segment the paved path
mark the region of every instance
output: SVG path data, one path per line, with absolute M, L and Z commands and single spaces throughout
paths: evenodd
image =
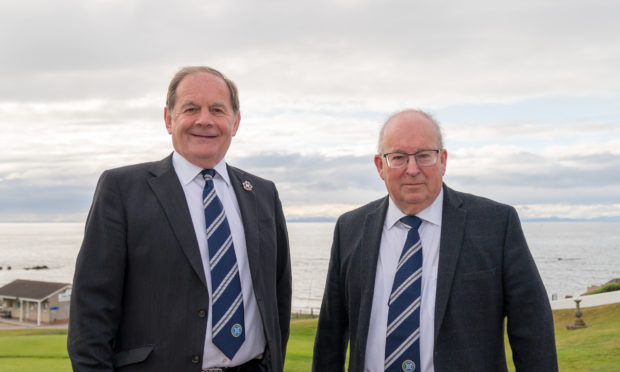
M 579 307 L 584 308 L 608 304 L 616 303 L 620 303 L 620 291 L 613 291 L 604 293 L 578 297 L 582 300 Z M 575 298 L 569 298 L 571 299 L 566 299 L 551 301 L 551 307 L 553 310 L 566 309 L 576 309 Z
M 15 319 L 8 319 L 0 318 L 0 330 L 8 329 L 31 328 L 68 328 L 68 323 L 59 324 L 55 324 L 49 325 L 42 323 L 42 326 L 37 326 L 36 322 L 20 322 Z
M 620 302 L 620 291 L 614 291 L 605 293 L 585 296 L 581 296 L 580 308 L 584 308 Z M 67 328 L 68 324 L 61 324 L 37 326 L 36 323 L 27 322 L 21 323 L 18 321 L 11 319 L 0 319 L 0 329 L 32 328 Z M 576 309 L 574 298 L 569 299 L 566 299 L 551 301 L 551 307 L 553 310 L 568 309 Z
M 15 324 L 11 321 L 4 319 L 0 319 L 0 330 L 24 328 L 23 325 L 19 325 Z

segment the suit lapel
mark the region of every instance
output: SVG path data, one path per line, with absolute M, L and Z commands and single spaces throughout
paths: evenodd
M 255 191 L 253 189 L 254 181 L 250 175 L 236 168 L 227 165 L 230 181 L 239 205 L 246 242 L 246 246 L 251 275 L 254 283 L 259 283 L 261 265 L 259 243 L 258 215 L 256 197 Z M 252 189 L 247 189 L 242 185 L 247 181 L 252 187 Z M 254 285 L 255 289 L 261 286 Z
M 435 329 L 434 334 L 436 339 L 444 317 L 459 256 L 463 241 L 466 213 L 465 209 L 461 209 L 462 201 L 454 191 L 444 185 L 444 195 L 440 247 L 437 282 L 437 287 L 435 307 Z
M 356 261 L 359 265 L 361 270 L 357 271 L 361 274 L 358 279 L 361 281 L 362 295 L 360 306 L 359 324 L 360 328 L 360 341 L 356 344 L 363 349 L 359 351 L 364 355 L 366 346 L 373 300 L 376 274 L 382 232 L 388 205 L 388 197 L 385 197 L 376 208 L 369 213 L 364 221 L 361 242 L 361 248 L 357 255 Z
M 148 183 L 159 202 L 185 255 L 188 259 L 193 269 L 200 278 L 205 288 L 207 288 L 204 270 L 197 241 L 196 236 L 184 192 L 172 165 L 172 155 L 154 164 L 150 171 L 153 177 L 148 179 Z

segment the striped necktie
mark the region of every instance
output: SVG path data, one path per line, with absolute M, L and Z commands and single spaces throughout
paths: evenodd
M 205 186 L 203 192 L 203 202 L 207 231 L 207 241 L 211 276 L 212 298 L 212 342 L 231 360 L 245 340 L 244 311 L 239 272 L 230 229 L 222 204 L 215 191 L 213 179 L 216 172 L 212 169 L 205 169 L 201 173 L 205 180 Z
M 422 247 L 418 231 L 422 220 L 415 216 L 405 216 L 399 220 L 410 229 L 399 260 L 389 301 L 389 307 L 387 327 L 385 357 L 384 367 L 386 371 L 401 371 L 408 372 L 420 370 L 420 351 L 419 344 L 422 262 Z

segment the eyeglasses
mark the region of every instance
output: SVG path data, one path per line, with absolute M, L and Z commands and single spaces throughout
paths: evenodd
M 438 149 L 436 150 L 423 150 L 413 154 L 402 153 L 400 152 L 395 152 L 383 154 L 383 156 L 386 160 L 388 167 L 394 169 L 398 169 L 406 167 L 409 162 L 409 158 L 413 156 L 415 158 L 416 164 L 420 167 L 427 167 L 432 166 L 436 164 L 438 157 L 438 153 L 442 150 Z

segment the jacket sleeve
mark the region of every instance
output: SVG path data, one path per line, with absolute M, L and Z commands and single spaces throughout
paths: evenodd
M 281 335 L 282 357 L 282 362 L 284 363 L 286 353 L 286 349 L 290 330 L 291 305 L 292 295 L 292 282 L 291 269 L 290 252 L 287 229 L 281 203 L 276 190 L 275 200 L 277 252 L 277 264 L 278 270 L 276 288 L 279 325 Z
M 554 322 L 547 294 L 536 266 L 527 245 L 516 211 L 511 207 L 508 223 L 504 249 L 503 276 L 504 298 L 504 306 L 507 317 L 507 328 L 508 336 L 513 355 L 513 359 L 517 372 L 530 372 L 534 371 L 547 372 L 558 371 L 554 331 Z
M 68 337 L 68 351 L 74 371 L 113 371 L 113 342 L 119 326 L 126 257 L 126 222 L 118 184 L 110 172 L 106 171 L 100 177 L 86 224 L 83 242 L 77 259 L 72 291 L 70 312 L 71 312 Z
M 312 367 L 312 371 L 319 372 L 344 371 L 346 352 L 349 337 L 348 324 L 348 319 L 345 295 L 343 288 L 341 275 L 340 250 L 339 223 L 337 223 L 335 228 L 328 271 L 315 340 Z

